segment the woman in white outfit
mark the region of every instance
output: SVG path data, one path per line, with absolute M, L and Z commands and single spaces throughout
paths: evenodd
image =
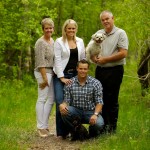
M 54 50 L 53 52 L 54 45 L 54 41 L 51 36 L 54 31 L 54 22 L 49 18 L 44 18 L 41 23 L 43 32 L 43 36 L 39 38 L 36 42 L 35 47 L 35 65 L 34 74 L 38 84 L 38 97 L 36 105 L 36 109 L 37 125 L 38 132 L 40 137 L 47 137 L 49 134 L 50 136 L 49 130 L 49 126 L 48 124 L 49 118 L 52 108 L 54 102 L 54 98 L 53 79 L 53 66 Z

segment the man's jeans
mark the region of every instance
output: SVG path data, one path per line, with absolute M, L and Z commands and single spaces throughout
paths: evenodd
M 68 127 L 69 131 L 73 130 L 73 124 L 72 124 L 74 116 L 79 116 L 81 118 L 81 122 L 84 124 L 89 124 L 90 119 L 91 117 L 94 113 L 94 111 L 87 111 L 76 108 L 72 106 L 68 106 L 68 111 L 69 111 L 68 115 L 62 115 L 62 118 L 66 125 L 68 125 Z M 104 123 L 103 119 L 101 115 L 100 114 L 97 118 L 97 121 L 95 125 L 90 125 L 89 128 L 89 132 L 91 128 L 92 135 L 93 134 L 95 133 L 96 134 L 92 136 L 96 136 L 100 134 L 101 130 L 103 127 Z

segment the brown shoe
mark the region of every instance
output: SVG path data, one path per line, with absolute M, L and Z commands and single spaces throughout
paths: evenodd
M 48 137 L 47 131 L 44 129 L 38 129 L 38 133 L 40 137 Z
M 47 135 L 50 136 L 54 136 L 54 133 L 52 133 L 48 130 L 50 129 L 46 129 Z
M 65 139 L 61 136 L 56 136 L 56 140 L 63 140 Z

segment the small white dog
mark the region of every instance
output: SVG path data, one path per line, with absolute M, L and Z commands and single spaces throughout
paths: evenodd
M 106 35 L 102 33 L 94 33 L 96 34 L 92 35 L 92 39 L 89 43 L 86 48 L 86 57 L 87 61 L 89 61 L 93 63 L 94 63 L 91 58 L 95 56 L 100 56 L 101 54 L 102 46 L 101 48 L 101 43 L 106 39 Z

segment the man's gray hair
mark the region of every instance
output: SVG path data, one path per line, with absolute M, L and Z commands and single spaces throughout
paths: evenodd
M 112 18 L 113 16 L 113 15 L 111 11 L 105 10 L 101 12 L 100 15 L 100 19 L 102 15 L 106 13 L 108 13 Z

